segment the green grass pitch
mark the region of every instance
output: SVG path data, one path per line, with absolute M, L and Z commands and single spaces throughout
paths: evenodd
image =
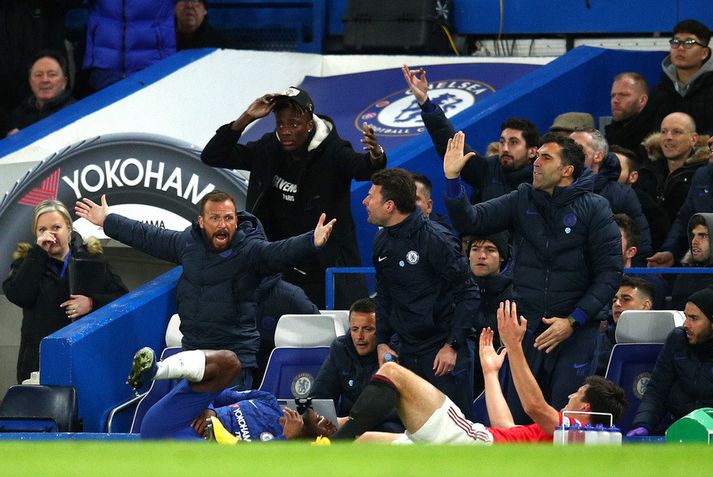
M 368 477 L 374 476 L 486 477 L 631 476 L 713 476 L 713 457 L 708 446 L 651 444 L 631 444 L 620 447 L 557 447 L 550 445 L 450 446 L 421 445 L 405 446 L 339 444 L 328 446 L 313 446 L 302 442 L 245 444 L 232 447 L 197 443 L 159 442 L 46 442 L 0 442 L 0 477 L 38 476 L 147 477 L 170 476 L 222 477 L 301 476 Z

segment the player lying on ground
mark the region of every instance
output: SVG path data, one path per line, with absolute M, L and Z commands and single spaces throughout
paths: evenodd
M 134 355 L 131 371 L 126 383 L 136 390 L 147 380 L 182 379 L 175 387 L 148 410 L 142 422 L 140 431 L 143 438 L 152 439 L 213 439 L 226 443 L 259 440 L 314 438 L 320 436 L 331 436 L 336 429 L 333 423 L 317 414 L 311 406 L 304 406 L 303 413 L 287 408 L 283 409 L 272 394 L 261 391 L 237 391 L 225 388 L 240 371 L 240 361 L 232 351 L 222 350 L 194 350 L 181 352 L 155 363 L 153 350 L 144 347 Z
M 385 363 L 374 376 L 352 408 L 349 419 L 331 439 L 350 439 L 361 435 L 361 441 L 398 442 L 460 443 L 527 442 L 551 441 L 556 426 L 563 422 L 568 425 L 561 412 L 548 405 L 527 364 L 521 345 L 527 322 L 522 315 L 518 321 L 516 304 L 506 301 L 500 304 L 497 314 L 499 336 L 507 348 L 499 355 L 492 345 L 493 331 L 487 327 L 480 335 L 479 349 L 485 381 L 486 404 L 492 428 L 467 420 L 459 408 L 431 384 L 394 362 Z M 611 413 L 615 422 L 623 414 L 626 404 L 623 390 L 612 382 L 597 376 L 590 376 L 578 390 L 569 396 L 569 401 L 562 411 L 594 412 Z M 498 373 L 507 353 L 509 359 L 512 377 L 525 410 L 535 423 L 530 425 L 516 425 L 504 398 L 498 379 Z M 406 428 L 406 434 L 365 432 L 382 419 L 395 406 Z M 583 424 L 609 424 L 609 417 L 577 413 L 577 421 Z

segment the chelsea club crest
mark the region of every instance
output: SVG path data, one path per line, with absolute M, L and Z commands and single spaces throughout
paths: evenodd
M 420 257 L 419 256 L 418 252 L 411 250 L 406 255 L 406 259 L 408 263 L 412 265 L 416 265 L 418 262 Z

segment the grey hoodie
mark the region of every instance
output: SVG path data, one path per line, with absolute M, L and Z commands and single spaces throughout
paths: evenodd
M 698 78 L 705 73 L 713 71 L 713 61 L 707 61 L 703 63 L 701 67 L 690 79 L 688 83 L 681 83 L 677 77 L 677 68 L 671 63 L 671 56 L 669 53 L 662 61 L 662 70 L 672 82 L 677 92 L 684 98 L 689 91 L 691 86 L 695 81 Z

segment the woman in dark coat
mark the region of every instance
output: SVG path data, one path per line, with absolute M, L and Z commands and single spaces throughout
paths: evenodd
M 115 274 L 101 256 L 102 248 L 98 240 L 92 237 L 85 243 L 79 234 L 73 231 L 71 218 L 65 206 L 57 200 L 46 200 L 39 204 L 34 211 L 32 229 L 36 239 L 35 244 L 19 243 L 15 252 L 9 275 L 3 283 L 3 289 L 9 301 L 21 307 L 23 311 L 20 347 L 17 366 L 17 381 L 21 382 L 30 377 L 31 372 L 39 369 L 39 344 L 43 338 L 119 297 L 128 291 L 119 276 Z M 70 275 L 79 283 L 89 283 L 92 291 L 73 290 L 75 294 L 70 293 Z

